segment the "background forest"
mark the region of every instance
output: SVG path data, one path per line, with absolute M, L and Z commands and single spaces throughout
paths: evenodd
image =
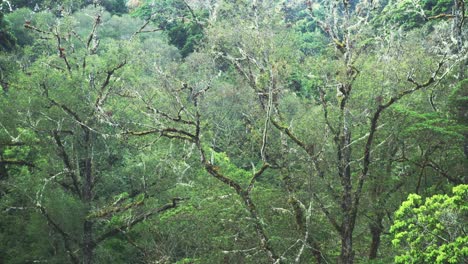
M 468 173 L 468 77 L 467 8 L 464 0 L 156 0 L 77 0 L 13 0 L 0 3 L 0 263 L 382 263 L 468 263 Z

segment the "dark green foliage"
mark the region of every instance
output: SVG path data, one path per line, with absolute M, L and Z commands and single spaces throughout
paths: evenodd
M 452 108 L 452 112 L 455 118 L 465 125 L 468 125 L 468 115 L 466 114 L 468 111 L 468 79 L 464 79 L 457 84 L 453 90 L 452 94 L 450 96 L 450 105 Z
M 423 9 L 427 11 L 427 15 L 430 17 L 435 16 L 442 14 L 446 14 L 452 12 L 451 8 L 453 4 L 453 1 L 447 0 L 425 0 L 427 1 L 422 1 L 421 6 L 422 4 Z
M 11 27 L 9 23 L 5 18 L 3 11 L 0 11 L 0 51 L 10 51 L 14 49 L 16 43 L 16 39 L 11 31 Z
M 301 51 L 307 56 L 321 54 L 325 48 L 326 38 L 320 28 L 310 15 L 309 5 L 304 1 L 299 4 L 295 3 L 288 4 L 284 2 L 282 9 L 284 13 L 284 19 L 287 26 L 297 31 L 300 38 Z M 324 19 L 324 13 L 323 6 L 313 6 L 313 14 L 319 19 Z
M 120 15 L 127 13 L 128 13 L 128 9 L 126 3 L 128 2 L 125 0 L 104 0 L 100 3 L 106 10 L 107 11 L 111 13 L 111 14 Z
M 162 30 L 168 35 L 169 43 L 175 46 L 180 50 L 182 57 L 185 57 L 192 53 L 201 42 L 204 36 L 204 29 L 202 23 L 207 18 L 207 13 L 203 11 L 193 11 L 181 0 L 172 0 L 166 1 L 149 2 L 137 8 L 132 15 L 145 19 L 152 17 L 152 20 L 156 27 Z
M 467 133 L 468 127 L 455 121 L 454 119 L 448 118 L 443 114 L 435 112 L 425 113 L 419 113 L 402 108 L 396 108 L 396 110 L 400 112 L 407 118 L 412 125 L 407 127 L 403 132 L 407 135 L 412 134 L 416 132 L 420 133 L 437 134 L 440 136 L 443 136 L 454 140 L 458 140 L 463 139 L 463 134 Z
M 453 4 L 453 0 L 425 0 L 418 2 L 403 0 L 405 1 L 390 1 L 383 10 L 383 12 L 374 18 L 375 27 L 381 27 L 387 25 L 392 25 L 393 28 L 401 28 L 405 30 L 409 30 L 420 27 L 426 24 L 432 24 L 437 23 L 437 19 L 432 19 L 436 16 L 446 14 L 451 14 Z
M 180 50 L 182 57 L 185 57 L 192 53 L 203 38 L 203 27 L 196 23 L 188 23 L 181 22 L 168 25 L 166 29 L 168 35 L 169 43 L 175 46 Z
M 312 99 L 318 101 L 319 99 L 319 87 L 322 85 L 322 81 L 318 78 L 314 76 L 304 76 L 306 75 L 295 70 L 287 80 L 288 81 L 287 88 L 293 92 L 300 96 L 308 99 Z
M 85 1 L 12 1 L 13 11 L 3 5 L 0 22 L 0 263 L 260 263 L 393 263 L 427 263 L 466 262 L 466 238 L 463 234 L 466 210 L 466 167 L 468 128 L 468 80 L 460 80 L 462 54 L 457 54 L 450 20 L 433 20 L 428 17 L 450 13 L 451 1 L 335 1 L 265 1 L 231 0 L 207 1 L 168 0 L 131 1 L 128 11 L 124 0 Z M 456 187 L 451 195 L 434 195 Z M 425 14 L 415 12 L 415 4 L 420 4 Z M 349 251 L 344 251 L 347 241 L 353 241 Z
M 38 35 L 34 32 L 26 28 L 25 29 L 25 25 L 31 25 L 37 27 L 49 27 L 54 25 L 56 17 L 49 12 L 40 12 L 36 13 L 27 8 L 20 8 L 6 15 L 7 20 L 11 23 L 11 32 L 15 37 L 19 46 L 31 46 L 37 38 Z

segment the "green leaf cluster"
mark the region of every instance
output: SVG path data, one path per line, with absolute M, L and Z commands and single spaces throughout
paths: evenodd
M 465 233 L 468 214 L 468 185 L 460 185 L 453 188 L 453 195 L 436 195 L 424 199 L 420 196 L 416 194 L 410 194 L 406 200 L 395 213 L 395 219 L 390 231 L 393 235 L 392 244 L 399 250 L 399 254 L 395 258 L 395 263 L 462 263 L 468 261 L 468 237 Z

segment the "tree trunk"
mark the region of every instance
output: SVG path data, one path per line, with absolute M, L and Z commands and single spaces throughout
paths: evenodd
M 456 40 L 457 47 L 457 51 L 458 55 L 462 54 L 464 42 L 463 35 L 463 28 L 465 20 L 464 14 L 465 3 L 459 0 L 454 0 L 454 6 L 452 12 L 454 16 L 452 23 L 452 32 L 453 36 Z M 463 80 L 465 78 L 466 60 L 461 60 L 459 67 L 459 80 Z
M 323 263 L 322 261 L 323 257 L 320 248 L 320 244 L 315 241 L 309 241 L 307 242 L 313 246 L 312 251 L 312 255 L 313 255 L 315 259 L 317 264 L 319 264 Z M 309 240 L 311 240 L 310 238 Z
M 351 224 L 346 224 L 342 226 L 341 239 L 341 243 L 340 264 L 352 264 L 354 259 L 354 255 L 352 243 L 352 238 L 353 228 L 349 225 Z
M 468 133 L 464 133 L 464 143 L 463 148 L 466 160 L 467 158 L 468 160 Z M 468 174 L 465 173 L 465 176 L 462 178 L 463 184 L 468 184 Z M 464 171 L 468 171 L 468 164 L 465 162 L 463 166 Z
M 338 152 L 339 168 L 339 175 L 341 179 L 341 184 L 343 188 L 343 191 L 341 207 L 343 216 L 341 227 L 341 243 L 340 264 L 353 264 L 354 255 L 352 243 L 355 220 L 355 216 L 353 215 L 352 184 L 350 163 L 351 157 L 351 150 L 350 146 L 351 136 L 346 117 L 346 114 L 343 110 L 343 129 L 337 151 Z
M 342 202 L 341 207 L 342 207 L 343 217 L 341 227 L 341 245 L 340 264 L 353 264 L 354 255 L 352 242 L 353 238 L 354 222 L 352 211 L 353 210 L 352 193 L 351 173 L 350 171 L 348 159 L 345 159 L 347 163 L 342 176 L 342 185 L 344 189 L 342 198 Z
M 377 218 L 375 222 L 369 224 L 370 231 L 371 235 L 371 243 L 369 251 L 369 259 L 372 260 L 377 258 L 379 248 L 381 239 L 381 234 L 383 229 L 382 222 L 383 215 L 379 215 L 375 218 Z
M 349 167 L 347 165 L 342 176 L 342 185 L 344 189 L 342 200 L 342 208 L 343 216 L 340 235 L 341 235 L 341 243 L 340 264 L 352 264 L 354 258 L 353 245 L 352 245 L 354 225 L 355 221 L 354 217 L 352 213 L 353 207 L 352 198 L 352 194 L 351 175 Z
M 92 228 L 93 224 L 91 221 L 86 221 L 84 222 L 83 247 L 83 264 L 89 264 L 93 263 L 94 247 L 93 243 L 92 242 L 93 232 Z
M 8 171 L 4 163 L 0 162 L 0 181 L 3 181 L 7 179 L 8 177 Z M 7 190 L 5 189 L 0 189 L 0 199 L 6 194 Z M 0 155 L 0 159 L 2 158 Z M 2 262 L 0 261 L 0 263 L 4 263 Z M 4 150 L 0 150 L 0 151 L 3 151 Z M 0 153 L 1 155 L 1 152 Z
M 91 204 L 93 197 L 94 178 L 92 164 L 92 149 L 91 145 L 92 143 L 91 134 L 88 128 L 84 128 L 84 137 L 83 139 L 85 148 L 85 152 L 86 158 L 83 160 L 81 165 L 82 171 L 81 173 L 83 178 L 82 193 L 82 200 L 86 207 L 88 211 L 91 210 Z M 84 220 L 83 229 L 83 243 L 82 247 L 83 261 L 84 264 L 89 264 L 93 263 L 93 258 L 94 250 L 95 246 L 93 242 L 93 222 L 88 220 Z

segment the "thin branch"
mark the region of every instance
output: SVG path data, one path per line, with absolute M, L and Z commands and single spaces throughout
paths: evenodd
M 300 263 L 300 259 L 303 253 L 305 246 L 306 245 L 309 238 L 309 230 L 310 218 L 312 211 L 312 204 L 310 201 L 308 210 L 306 210 L 306 221 L 305 223 L 303 243 L 301 247 L 296 256 L 295 261 L 296 263 Z
M 200 22 L 198 18 L 195 14 L 193 9 L 191 7 L 187 2 L 188 1 L 183 0 L 183 2 L 186 7 L 189 11 L 191 15 L 195 21 L 198 25 L 203 26 L 201 22 Z
M 451 14 L 447 14 L 443 13 L 445 14 L 440 14 L 433 16 L 427 17 L 428 20 L 443 19 L 451 19 L 455 18 L 455 15 Z M 465 18 L 467 18 L 466 16 Z
M 233 188 L 236 192 L 238 194 L 242 196 L 244 192 L 242 187 L 236 182 L 229 178 L 225 176 L 219 172 L 220 168 L 216 166 L 211 164 L 207 161 L 205 161 L 204 164 L 206 171 L 216 178 L 222 182 Z
M 144 201 L 145 200 L 140 200 L 142 201 L 138 201 L 130 203 L 129 203 L 123 206 L 115 206 L 114 204 L 99 210 L 92 211 L 86 218 L 88 220 L 98 218 L 104 218 L 108 217 L 117 213 L 123 212 L 136 207 L 143 205 Z
M 0 165 L 10 165 L 27 166 L 33 168 L 36 166 L 32 163 L 27 161 L 22 160 L 8 159 L 0 159 Z
M 279 130 L 283 132 L 295 143 L 300 147 L 306 151 L 306 153 L 310 154 L 312 156 L 311 150 L 310 146 L 306 144 L 301 140 L 294 135 L 290 129 L 276 120 L 272 117 L 271 120 L 272 124 Z
M 115 72 L 125 66 L 127 62 L 125 59 L 123 62 L 121 62 L 110 70 L 107 71 L 105 80 L 104 80 L 98 93 L 98 96 L 95 103 L 96 108 L 99 108 L 104 102 L 107 98 L 110 88 L 106 94 L 105 91 L 110 82 L 111 77 L 113 76 Z
M 75 173 L 70 159 L 67 153 L 60 137 L 57 130 L 53 130 L 53 136 L 56 144 L 58 148 L 59 156 L 61 157 L 64 164 L 67 170 L 67 174 L 69 175 L 72 180 L 74 191 L 80 198 L 81 196 L 81 192 L 79 187 L 78 180 Z
M 55 33 L 53 33 L 57 41 L 57 48 L 59 52 L 59 57 L 63 59 L 67 67 L 68 72 L 71 73 L 71 66 L 67 58 L 65 50 L 66 49 L 62 46 L 61 42 L 61 38 L 58 32 L 58 30 L 57 28 Z
M 321 100 L 324 117 L 328 128 L 329 128 L 333 135 L 337 135 L 336 129 L 333 127 L 328 117 L 328 106 L 327 102 L 325 98 L 325 92 L 322 87 L 319 86 L 320 100 Z
M 134 40 L 132 39 L 139 34 L 144 33 L 149 33 L 154 32 L 161 31 L 164 29 L 162 28 L 158 28 L 150 30 L 145 30 L 145 29 L 151 22 L 155 14 L 152 14 L 149 18 L 145 20 L 141 27 L 136 31 L 134 32 L 130 38 L 130 40 Z
M 148 104 L 147 103 L 147 108 L 154 113 L 164 118 L 172 121 L 181 123 L 189 125 L 195 125 L 195 122 L 194 122 L 190 120 L 186 120 L 182 118 L 181 114 L 184 109 L 183 107 L 178 111 L 177 116 L 178 117 L 174 117 L 153 107 Z
M 62 236 L 64 243 L 65 248 L 72 262 L 72 263 L 76 264 L 80 263 L 79 259 L 78 258 L 71 249 L 70 245 L 70 241 L 74 242 L 75 244 L 80 245 L 80 242 L 71 237 L 68 233 L 63 230 L 50 216 L 44 207 L 37 203 L 37 207 L 41 213 L 46 219 L 48 224 L 53 227 L 53 229 L 59 233 Z
M 89 50 L 92 41 L 96 36 L 96 32 L 97 28 L 101 21 L 101 14 L 97 14 L 97 16 L 95 18 L 93 25 L 93 27 L 88 37 L 86 44 L 86 48 Z
M 415 84 L 413 88 L 405 90 L 392 97 L 384 104 L 379 104 L 376 111 L 375 111 L 371 120 L 371 124 L 367 141 L 364 148 L 364 153 L 363 168 L 361 173 L 358 179 L 358 186 L 354 194 L 354 201 L 352 211 L 352 216 L 354 220 L 356 216 L 362 191 L 364 181 L 367 176 L 369 170 L 371 159 L 371 150 L 373 143 L 378 124 L 379 119 L 383 111 L 391 106 L 407 95 L 411 94 L 419 90 L 427 87 L 431 85 L 436 82 L 437 76 L 439 73 L 445 60 L 445 55 L 438 64 L 436 70 L 432 74 L 432 75 L 427 81 L 423 83 L 419 83 L 413 79 L 411 75 L 408 75 L 407 79 L 410 83 Z
M 336 220 L 326 208 L 325 206 L 319 197 L 318 197 L 314 192 L 312 196 L 314 199 L 318 204 L 320 208 L 327 218 L 332 225 L 336 230 L 339 233 L 341 233 L 341 229 L 343 229 L 338 224 Z
M 131 221 L 125 224 L 119 226 L 110 230 L 109 230 L 98 237 L 97 239 L 93 241 L 93 245 L 96 246 L 102 242 L 116 235 L 122 231 L 131 228 L 137 224 L 156 214 L 158 214 L 177 207 L 178 206 L 178 202 L 185 200 L 187 200 L 187 198 L 181 198 L 177 197 L 172 199 L 172 203 L 169 203 L 157 209 L 140 215 L 135 218 Z
M 178 138 L 184 140 L 188 140 L 193 142 L 196 138 L 196 135 L 192 134 L 189 132 L 182 130 L 174 128 L 164 128 L 162 129 L 154 129 L 143 131 L 127 131 L 122 134 L 126 135 L 143 136 L 144 136 L 152 134 L 160 134 L 160 136 L 162 136 L 170 138 Z
M 225 254 L 230 254 L 234 253 L 232 254 L 244 253 L 248 253 L 253 251 L 260 250 L 256 247 L 248 249 L 231 250 L 227 251 L 229 250 L 223 250 L 222 253 Z
M 236 182 L 222 174 L 219 170 L 220 168 L 211 164 L 206 158 L 206 156 L 198 137 L 197 138 L 197 146 L 200 152 L 202 165 L 204 164 L 206 171 L 216 178 L 229 186 L 233 188 L 243 201 L 255 224 L 255 228 L 261 244 L 262 250 L 266 252 L 271 263 L 275 263 L 278 259 L 273 249 L 270 244 L 271 243 L 265 231 L 261 221 L 258 215 L 256 207 L 250 196 L 250 191 L 253 187 L 254 180 L 258 177 L 265 171 L 268 166 L 266 164 L 255 174 L 251 181 L 250 189 L 244 191 L 242 187 Z M 197 110 L 197 116 L 199 115 Z M 198 123 L 197 127 L 200 125 Z M 196 134 L 199 136 L 199 133 Z
M 48 35 L 54 35 L 53 33 L 49 32 L 47 32 L 36 27 L 31 25 L 32 24 L 28 24 L 28 21 L 24 26 L 25 28 L 30 29 L 43 34 Z
M 266 170 L 270 165 L 268 163 L 264 163 L 262 167 L 254 174 L 250 181 L 249 185 L 246 190 L 247 193 L 250 193 L 252 190 L 256 181 Z

